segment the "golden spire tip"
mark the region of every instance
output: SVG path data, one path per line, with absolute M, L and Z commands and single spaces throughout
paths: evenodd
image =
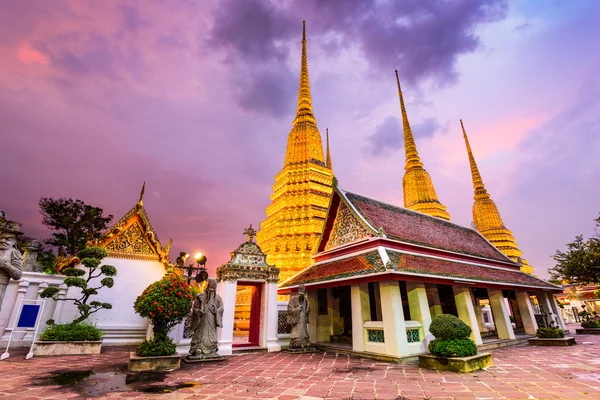
M 306 22 L 307 21 L 303 20 L 303 35 L 302 40 L 305 41 L 306 41 Z

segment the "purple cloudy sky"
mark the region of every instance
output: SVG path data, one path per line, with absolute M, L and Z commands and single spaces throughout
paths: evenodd
M 596 50 L 599 37 L 600 3 L 595 0 L 560 1 L 440 0 L 398 1 L 296 0 L 281 2 L 263 0 L 179 1 L 19 1 L 2 1 L 0 13 L 0 115 L 2 138 L 0 206 L 10 218 L 24 222 L 23 230 L 30 236 L 47 236 L 36 205 L 41 196 L 79 198 L 119 217 L 136 203 L 143 180 L 147 182 L 145 205 L 162 243 L 173 237 L 175 251 L 206 251 L 210 270 L 228 260 L 229 254 L 244 238 L 240 233 L 252 222 L 255 227 L 264 219 L 274 177 L 282 167 L 287 137 L 294 116 L 299 72 L 301 21 L 307 19 L 309 63 L 314 109 L 322 133 L 329 127 L 334 169 L 342 188 L 402 206 L 403 143 L 394 71 L 399 70 L 419 151 L 440 197 L 456 223 L 470 226 L 473 196 L 468 162 L 458 121 L 462 117 L 486 185 L 524 253 L 540 276 L 554 264 L 550 256 L 579 233 L 590 235 L 600 208 L 600 53 Z

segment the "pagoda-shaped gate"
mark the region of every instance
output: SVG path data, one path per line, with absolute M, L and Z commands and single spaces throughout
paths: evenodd
M 279 276 L 279 269 L 266 263 L 266 255 L 254 241 L 255 231 L 251 226 L 243 232 L 248 236 L 248 240 L 240 245 L 231 255 L 231 260 L 217 269 L 218 292 L 224 303 L 223 325 L 220 331 L 218 346 L 220 355 L 231 355 L 234 348 L 242 348 L 254 347 L 263 348 L 270 352 L 282 350 L 277 341 L 278 313 L 277 308 L 277 284 Z M 243 286 L 248 293 L 250 300 L 248 335 L 248 341 L 242 343 L 234 341 L 234 323 L 236 311 L 236 297 L 238 293 L 238 286 Z

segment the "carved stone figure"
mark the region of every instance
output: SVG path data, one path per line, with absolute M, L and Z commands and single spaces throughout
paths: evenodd
M 297 294 L 291 297 L 288 303 L 288 312 L 287 321 L 292 327 L 289 346 L 290 349 L 304 349 L 310 347 L 309 335 L 307 328 L 308 318 L 310 311 L 310 306 L 309 301 L 306 295 L 306 290 L 304 285 L 300 285 Z
M 22 271 L 31 272 L 36 272 L 38 273 L 43 272 L 43 267 L 37 262 L 37 258 L 39 253 L 42 249 L 42 245 L 38 240 L 33 240 L 24 247 L 25 251 L 23 255 L 22 267 Z
M 222 321 L 224 309 L 222 298 L 216 293 L 217 283 L 215 279 L 209 279 L 207 287 L 204 292 L 197 295 L 192 305 L 190 330 L 193 332 L 190 349 L 190 356 L 187 358 L 202 358 L 219 357 L 217 354 L 218 349 L 217 342 L 217 328 L 222 326 Z
M 22 258 L 20 251 L 15 248 L 17 236 L 23 233 L 19 231 L 21 224 L 14 221 L 9 221 L 2 218 L 0 226 L 0 310 L 2 306 L 2 301 L 10 278 L 17 280 L 21 278 L 22 274 L 21 266 Z

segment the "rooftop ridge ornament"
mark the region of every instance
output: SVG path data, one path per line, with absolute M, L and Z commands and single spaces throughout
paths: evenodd
M 143 185 L 140 194 L 139 200 L 137 204 L 141 206 L 143 206 L 143 199 L 145 192 L 145 186 L 146 182 L 144 180 Z
M 248 236 L 248 242 L 254 242 L 254 237 L 255 237 L 257 232 L 253 229 L 252 224 L 250 224 L 250 226 L 245 230 L 244 230 L 243 234 Z

